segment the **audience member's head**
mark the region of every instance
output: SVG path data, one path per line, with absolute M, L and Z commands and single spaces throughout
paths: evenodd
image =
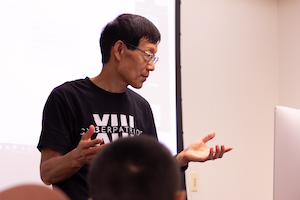
M 31 184 L 23 184 L 25 185 L 20 185 L 9 188 L 0 192 L 0 199 L 3 200 L 69 200 L 69 199 L 62 191 L 58 190 L 53 190 L 50 188 L 46 186 Z
M 180 175 L 179 168 L 176 161 L 172 156 L 169 150 L 167 149 L 155 139 L 145 135 L 134 137 L 122 138 L 108 145 L 98 152 L 98 153 L 91 164 L 89 170 L 88 181 L 91 198 L 94 200 L 175 200 L 181 200 L 185 198 L 185 192 L 180 190 Z

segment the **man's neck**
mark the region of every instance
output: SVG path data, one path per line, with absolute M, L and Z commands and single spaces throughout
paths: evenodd
M 113 72 L 113 67 L 111 66 L 103 66 L 101 73 L 97 76 L 90 79 L 95 85 L 104 90 L 113 93 L 122 93 L 126 91 L 127 87 L 128 86 L 121 83 L 119 78 L 115 76 L 116 74 L 117 73 Z

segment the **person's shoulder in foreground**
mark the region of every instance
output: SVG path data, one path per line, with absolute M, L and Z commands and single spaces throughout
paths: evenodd
M 93 200 L 98 200 L 102 199 L 109 200 L 154 200 L 181 200 L 185 198 L 185 191 L 180 190 L 181 178 L 178 164 L 171 154 L 169 150 L 152 137 L 146 135 L 142 135 L 137 137 L 129 137 L 120 139 L 103 148 L 95 157 L 90 166 L 88 177 L 88 182 L 91 198 Z

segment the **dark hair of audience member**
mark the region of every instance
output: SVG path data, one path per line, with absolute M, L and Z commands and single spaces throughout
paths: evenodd
M 96 156 L 90 166 L 88 177 L 88 182 L 91 198 L 95 200 L 173 200 L 175 196 L 176 192 L 180 190 L 180 181 L 179 168 L 177 162 L 172 156 L 169 150 L 155 139 L 149 136 L 143 135 L 142 136 L 134 137 L 122 138 L 104 147 Z

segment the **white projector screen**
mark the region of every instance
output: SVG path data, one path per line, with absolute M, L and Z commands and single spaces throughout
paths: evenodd
M 42 183 L 39 176 L 39 170 L 40 154 L 36 147 L 38 142 L 41 130 L 42 111 L 47 98 L 53 88 L 67 81 L 88 77 L 94 77 L 100 73 L 102 65 L 99 44 L 99 38 L 102 28 L 120 14 L 125 13 L 133 13 L 141 15 L 152 21 L 161 32 L 162 40 L 158 47 L 158 53 L 159 61 L 142 89 L 136 91 L 146 98 L 152 107 L 157 128 L 159 141 L 165 144 L 173 154 L 177 153 L 176 79 L 175 40 L 175 0 L 54 0 L 50 1 L 36 0 L 0 0 L 0 22 L 1 30 L 0 35 L 1 97 L 1 110 L 0 119 L 2 130 L 0 134 L 0 153 L 1 157 L 0 184 L 0 190 L 22 183 Z

